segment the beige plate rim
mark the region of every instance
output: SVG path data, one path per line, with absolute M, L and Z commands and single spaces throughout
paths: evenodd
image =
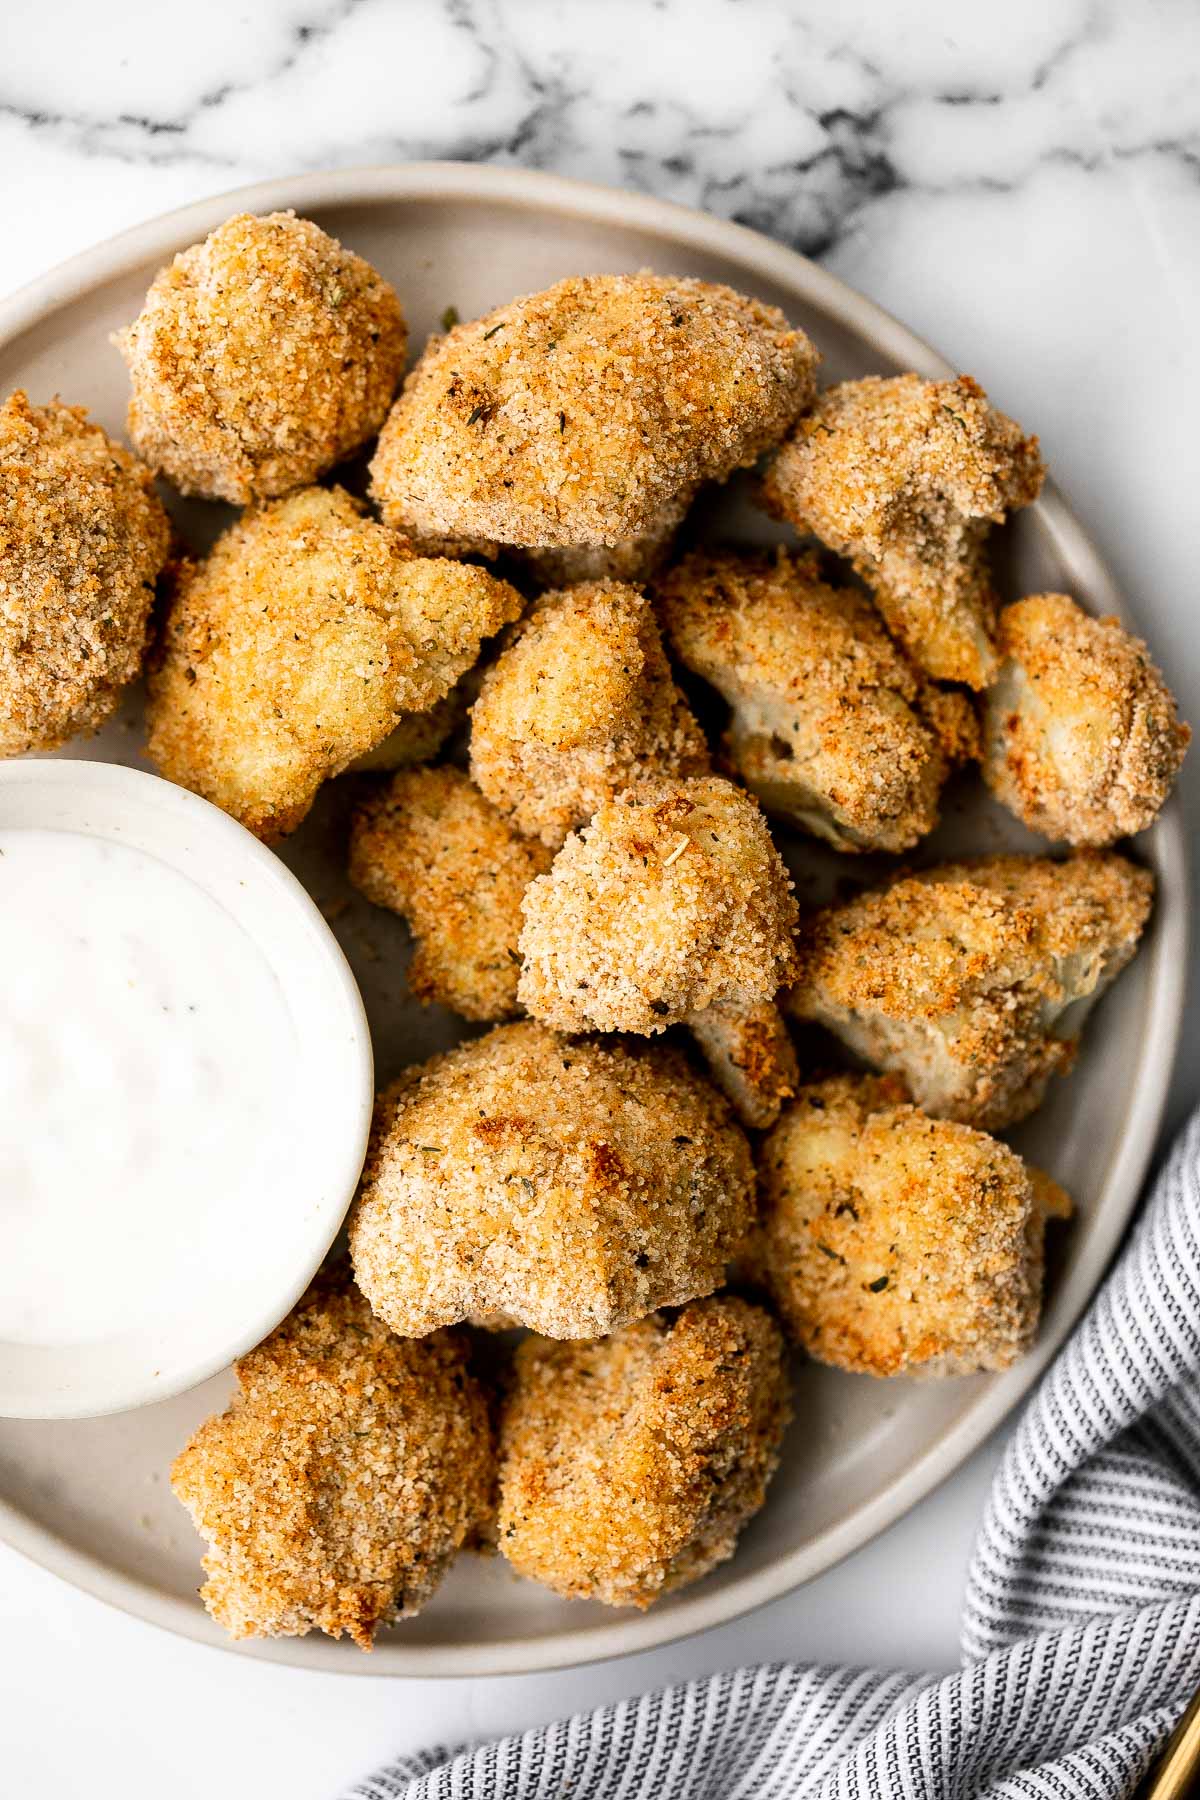
M 824 1572 L 892 1524 L 961 1465 L 1036 1381 L 1093 1293 L 1129 1221 L 1154 1148 L 1182 1021 L 1189 913 L 1185 838 L 1178 801 L 1172 801 L 1153 830 L 1160 885 L 1159 921 L 1150 974 L 1141 1075 L 1129 1103 L 1125 1132 L 1109 1172 L 1103 1206 L 1056 1298 L 1054 1314 L 1031 1353 L 989 1387 L 967 1414 L 853 1516 L 751 1575 L 708 1592 L 702 1584 L 668 1611 L 614 1619 L 592 1629 L 488 1643 L 406 1647 L 391 1640 L 371 1657 L 347 1657 L 342 1646 L 307 1642 L 302 1663 L 285 1639 L 255 1646 L 247 1652 L 265 1660 L 345 1673 L 438 1677 L 525 1673 L 557 1669 L 645 1651 L 733 1620 Z M 346 169 L 274 179 L 228 191 L 156 217 L 68 260 L 0 303 L 0 346 L 108 279 L 207 234 L 236 208 L 253 211 L 442 198 L 558 214 L 645 231 L 683 247 L 726 256 L 752 275 L 779 282 L 830 314 L 901 365 L 938 378 L 957 371 L 883 309 L 802 255 L 752 230 L 674 203 L 540 172 L 452 162 L 430 162 Z M 44 1568 L 119 1609 L 201 1643 L 236 1651 L 199 1607 L 118 1572 L 62 1540 L 16 1508 L 0 1501 L 0 1538 Z M 1107 611 L 1125 612 L 1118 590 L 1088 534 L 1049 482 L 1037 507 L 1055 542 L 1064 546 Z

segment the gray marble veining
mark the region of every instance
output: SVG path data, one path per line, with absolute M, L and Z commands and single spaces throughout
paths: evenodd
M 181 53 L 170 11 L 145 14 L 150 30 L 138 31 L 127 6 L 128 44 L 97 26 L 94 8 L 66 0 L 40 7 L 18 0 L 6 10 L 13 50 L 0 65 L 0 146 L 7 163 L 74 162 L 232 182 L 271 170 L 442 156 L 546 168 L 668 196 L 773 232 L 813 255 L 827 254 L 866 212 L 950 193 L 1015 194 L 1049 165 L 1095 171 L 1130 163 L 1195 183 L 1200 177 L 1200 110 L 1195 99 L 1200 13 L 1185 0 L 1118 5 L 1018 1 L 993 15 L 936 0 L 900 8 L 752 0 L 617 0 L 551 4 L 549 0 L 313 0 L 275 0 L 248 17 L 234 0 L 213 0 L 202 9 L 205 28 Z M 78 51 L 65 62 L 44 22 L 48 11 Z

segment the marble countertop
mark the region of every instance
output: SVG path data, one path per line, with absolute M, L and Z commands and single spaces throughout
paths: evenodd
M 206 194 L 289 171 L 434 157 L 474 158 L 583 176 L 699 205 L 789 240 L 900 316 L 1040 435 L 1054 474 L 1098 539 L 1193 723 L 1200 723 L 1200 632 L 1196 628 L 1194 419 L 1200 412 L 1200 13 L 1190 0 L 1010 0 L 1000 9 L 953 0 L 604 0 L 258 0 L 210 0 L 190 18 L 150 0 L 7 0 L 0 29 L 0 166 L 4 174 L 0 294 L 125 225 Z M 954 1661 L 961 1577 L 997 1448 L 992 1444 L 885 1537 L 801 1592 L 721 1631 L 633 1660 L 555 1676 L 419 1684 L 322 1676 L 237 1661 L 122 1618 L 0 1549 L 0 1753 L 11 1792 L 192 1800 L 215 1793 L 320 1800 L 395 1749 L 492 1733 L 736 1661 L 788 1656 L 948 1668 Z M 1168 1122 L 1181 1118 L 1200 1058 L 1200 1008 L 1192 1001 Z M 1200 815 L 1200 777 L 1182 784 L 1191 827 Z

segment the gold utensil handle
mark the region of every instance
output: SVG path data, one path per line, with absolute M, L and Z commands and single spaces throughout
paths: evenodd
M 1200 1794 L 1200 1691 L 1197 1691 L 1166 1747 L 1161 1759 L 1148 1774 L 1138 1790 L 1137 1800 L 1188 1800 Z

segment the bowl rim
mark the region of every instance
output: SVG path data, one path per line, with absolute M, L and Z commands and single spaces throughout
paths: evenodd
M 1140 1078 L 1124 1099 L 1127 1116 L 1106 1182 L 1104 1216 L 1064 1277 L 1034 1349 L 987 1388 L 968 1412 L 850 1518 L 767 1565 L 713 1590 L 701 1582 L 666 1609 L 530 1638 L 409 1646 L 389 1637 L 371 1657 L 353 1656 L 330 1640 L 230 1642 L 195 1602 L 167 1594 L 75 1547 L 0 1499 L 0 1536 L 32 1560 L 121 1610 L 215 1648 L 269 1662 L 345 1674 L 443 1678 L 550 1671 L 637 1653 L 731 1622 L 826 1571 L 895 1522 L 958 1468 L 1036 1382 L 1090 1300 L 1132 1216 L 1156 1141 L 1182 1023 L 1189 921 L 1186 839 L 1177 794 L 1142 841 L 1153 846 L 1159 895 L 1151 934 L 1140 959 L 1149 971 Z M 0 348 L 85 293 L 155 257 L 164 260 L 219 225 L 234 210 L 312 209 L 421 200 L 472 201 L 530 212 L 555 212 L 656 236 L 672 245 L 727 258 L 748 272 L 788 288 L 903 365 L 940 380 L 958 371 L 886 310 L 795 250 L 744 226 L 656 197 L 539 171 L 451 161 L 358 166 L 278 177 L 220 192 L 138 224 L 65 261 L 0 302 Z M 1049 480 L 1033 510 L 1056 543 L 1070 541 L 1071 556 L 1104 611 L 1129 615 L 1091 536 Z
M 306 1290 L 336 1238 L 351 1204 L 365 1155 L 373 1107 L 373 1052 L 363 1000 L 343 951 L 311 896 L 287 866 L 238 822 L 205 799 L 150 772 L 96 759 L 29 757 L 0 763 L 0 795 L 19 788 L 45 794 L 53 791 L 82 808 L 103 802 L 108 812 L 91 834 L 109 843 L 126 843 L 135 825 L 146 855 L 156 856 L 203 891 L 213 892 L 194 869 L 182 870 L 169 849 L 155 850 L 155 821 L 171 814 L 185 826 L 189 842 L 213 853 L 210 866 L 231 869 L 268 896 L 273 918 L 288 910 L 300 929 L 289 937 L 295 977 L 328 1021 L 324 1034 L 310 1033 L 303 1048 L 307 1061 L 337 1065 L 337 1079 L 328 1083 L 336 1101 L 339 1147 L 318 1167 L 336 1197 L 328 1208 L 294 1207 L 295 1233 L 286 1240 L 291 1252 L 272 1265 L 272 1284 L 235 1328 L 231 1315 L 218 1321 L 222 1333 L 208 1350 L 177 1366 L 166 1380 L 128 1374 L 105 1384 L 102 1348 L 89 1356 L 82 1388 L 54 1386 L 41 1394 L 5 1392 L 2 1340 L 0 1344 L 0 1418 L 62 1422 L 134 1411 L 185 1393 L 226 1368 L 270 1333 Z M 50 830 L 90 830 L 84 825 L 52 823 Z M 320 1081 L 319 1067 L 306 1078 Z

